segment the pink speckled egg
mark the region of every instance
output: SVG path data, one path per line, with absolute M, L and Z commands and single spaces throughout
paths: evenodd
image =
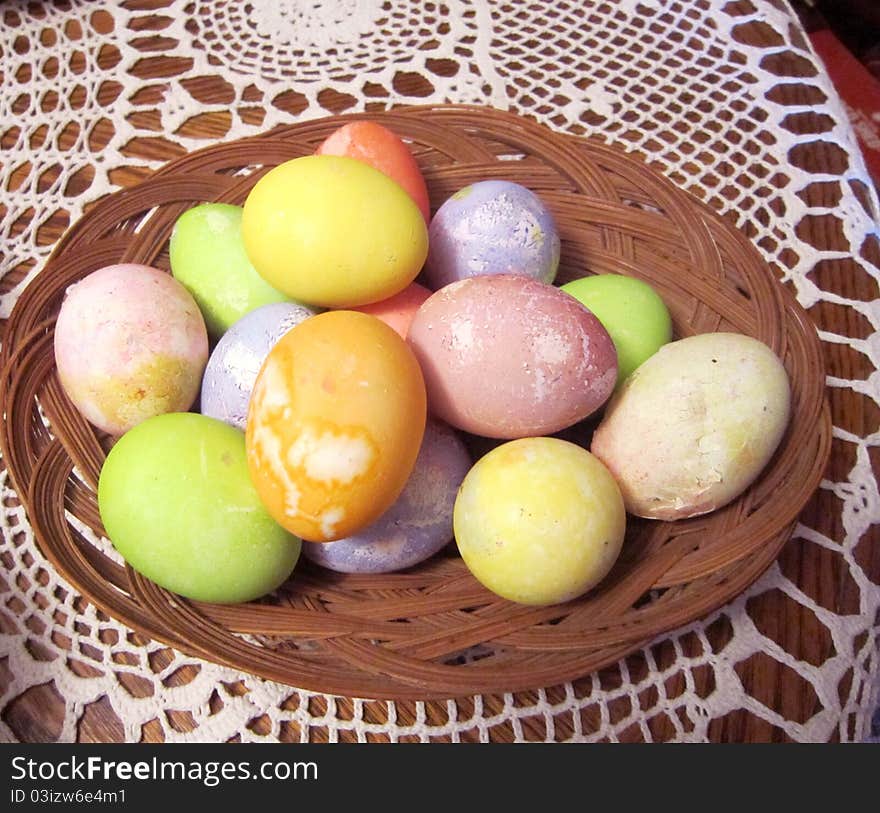
M 403 491 L 391 508 L 370 526 L 350 537 L 327 543 L 303 542 L 303 554 L 309 559 L 329 569 L 350 573 L 387 573 L 411 567 L 434 555 L 453 538 L 453 511 L 458 489 L 471 466 L 470 456 L 463 442 L 451 428 L 436 421 L 428 420 L 415 466 Z
M 120 435 L 147 418 L 160 414 L 188 410 L 196 398 L 208 356 L 208 339 L 204 320 L 192 296 L 179 282 L 156 268 L 134 264 L 118 264 L 99 269 L 68 289 L 55 326 L 54 349 L 60 382 L 71 401 L 90 423 L 111 434 Z
M 437 291 L 417 311 L 407 338 L 422 368 L 431 413 L 458 428 L 482 436 L 508 439 L 553 434 L 587 417 L 605 403 L 614 388 L 617 374 L 617 356 L 612 340 L 596 316 L 568 294 L 548 284 L 516 275 L 495 275 L 462 280 Z

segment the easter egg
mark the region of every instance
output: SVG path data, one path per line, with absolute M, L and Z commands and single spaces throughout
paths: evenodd
M 283 335 L 307 318 L 314 315 L 314 311 L 302 305 L 286 302 L 265 305 L 249 313 L 233 325 L 222 337 L 211 354 L 204 372 L 201 391 L 201 414 L 219 419 L 244 431 L 252 390 L 261 366 L 272 347 Z
M 574 299 L 557 288 L 524 277 L 501 275 L 462 280 L 438 291 L 420 307 L 410 327 L 408 339 L 423 369 L 431 412 L 453 426 L 475 434 L 498 439 L 551 434 L 582 420 L 600 407 L 613 391 L 617 373 L 616 355 L 611 339 L 596 317 Z
M 305 540 L 323 542 L 351 536 L 377 520 L 397 500 L 413 469 L 424 433 L 426 408 L 424 384 L 418 363 L 406 344 L 394 330 L 372 316 L 350 311 L 329 311 L 306 320 L 285 335 L 270 351 L 254 385 L 247 425 L 247 441 L 250 472 L 261 499 L 279 523 Z
M 526 438 L 502 444 L 477 461 L 462 484 L 454 509 L 454 532 L 460 553 L 470 571 L 487 589 L 511 601 L 532 605 L 550 605 L 576 598 L 599 583 L 611 569 L 622 547 L 626 521 L 623 500 L 614 479 L 600 461 L 580 446 L 554 438 Z
M 787 374 L 779 358 L 765 345 L 752 337 L 730 333 L 712 333 L 693 336 L 665 345 L 630 376 L 615 395 L 593 437 L 591 451 L 604 462 L 619 483 L 628 511 L 642 517 L 671 520 L 709 513 L 733 500 L 753 482 L 772 456 L 785 431 L 790 415 L 790 392 Z
M 119 435 L 148 418 L 162 413 L 187 410 L 195 400 L 208 356 L 208 339 L 204 321 L 195 301 L 185 288 L 169 275 L 149 266 L 122 264 L 101 268 L 68 288 L 55 325 L 54 350 L 59 379 L 68 397 L 87 420 L 107 433 Z
M 353 309 L 376 317 L 390 326 L 405 339 L 408 334 L 410 325 L 419 307 L 431 296 L 432 292 L 417 283 L 412 283 L 406 288 L 389 298 L 373 304 L 361 306 Z
M 293 159 L 272 169 L 255 184 L 244 205 L 242 232 L 246 251 L 258 272 L 274 287 L 298 301 L 312 305 L 335 308 L 356 306 L 384 300 L 406 287 L 418 275 L 427 254 L 427 229 L 420 211 L 408 194 L 389 177 L 361 161 L 346 157 L 319 155 Z
M 172 274 L 192 294 L 203 314 L 209 334 L 216 338 L 220 336 L 242 317 L 254 309 L 267 304 L 288 301 L 288 297 L 273 288 L 256 272 L 246 254 L 241 233 L 242 208 L 228 204 L 210 203 L 191 208 L 177 219 L 171 236 L 169 249 Z
M 110 541 L 131 567 L 160 586 L 193 600 L 220 603 L 248 602 L 270 592 L 286 580 L 297 562 L 301 545 L 299 540 L 282 529 L 263 508 L 248 475 L 244 433 L 215 419 L 188 413 L 173 413 L 150 418 L 124 435 L 112 448 L 102 468 L 98 488 L 98 503 L 101 519 Z
M 353 573 L 384 573 L 411 567 L 434 555 L 450 541 L 453 535 L 452 518 L 457 491 L 472 462 L 463 441 L 448 427 L 430 419 L 426 425 L 423 441 L 413 470 L 402 493 L 392 507 L 371 525 L 351 537 L 321 544 L 304 542 L 303 555 L 318 564 L 335 571 Z
M 460 190 L 438 209 L 430 223 L 429 236 L 430 248 L 426 264 L 426 278 L 429 285 L 436 290 L 461 279 L 492 274 L 516 274 L 547 283 L 554 280 L 558 268 L 560 253 L 560 240 L 554 220 L 548 208 L 534 193 L 522 186 L 508 181 L 490 180 L 475 183 Z
M 428 192 L 424 179 L 412 154 L 404 142 L 392 131 L 376 122 L 368 121 L 355 121 L 341 127 L 332 133 L 319 147 L 315 154 L 346 156 L 366 163 L 391 178 L 405 190 L 418 206 L 426 222 L 430 220 L 430 208 Z
M 560 287 L 574 297 L 597 316 L 612 338 L 618 356 L 618 385 L 672 337 L 672 322 L 665 303 L 649 284 L 636 278 L 613 274 L 601 274 L 574 280 Z

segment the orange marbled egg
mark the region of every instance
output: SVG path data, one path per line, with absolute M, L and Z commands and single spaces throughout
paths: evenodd
M 391 328 L 373 316 L 350 311 L 332 311 L 313 317 L 294 328 L 277 343 L 265 360 L 253 390 L 247 423 L 246 438 L 250 476 L 264 505 L 279 524 L 300 537 L 317 543 L 348 537 L 377 520 L 397 499 L 412 472 L 423 436 L 426 417 L 426 395 L 420 367 L 404 340 Z

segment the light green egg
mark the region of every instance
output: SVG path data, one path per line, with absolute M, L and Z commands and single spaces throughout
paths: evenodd
M 636 278 L 613 274 L 602 274 L 577 279 L 560 287 L 593 312 L 611 336 L 618 356 L 618 385 L 672 338 L 672 322 L 665 303 L 649 284 Z
M 195 207 L 182 214 L 175 224 L 170 241 L 170 260 L 172 273 L 191 293 L 203 314 L 208 330 L 212 337 L 218 338 L 234 323 L 253 310 L 267 304 L 290 301 L 289 297 L 276 290 L 257 273 L 246 254 L 241 234 L 242 207 L 219 203 L 207 203 Z
M 253 600 L 275 589 L 289 577 L 300 555 L 301 541 L 277 525 L 260 502 L 248 474 L 244 433 L 218 420 L 192 413 L 172 413 L 150 418 L 125 434 L 112 448 L 101 471 L 98 492 L 99 512 L 109 539 L 131 567 L 160 586 L 193 600 L 220 603 L 235 603 Z

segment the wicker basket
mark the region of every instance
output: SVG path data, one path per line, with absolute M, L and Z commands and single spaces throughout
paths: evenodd
M 119 262 L 140 262 L 168 269 L 167 244 L 175 219 L 189 207 L 208 200 L 241 204 L 254 183 L 271 165 L 312 152 L 333 129 L 356 116 L 335 117 L 282 128 L 264 136 L 215 146 L 172 161 L 143 184 L 106 197 L 68 231 L 33 284 L 24 291 L 7 325 L 2 354 L 2 453 L 44 554 L 72 585 L 107 613 L 147 635 L 198 656 L 310 690 L 367 698 L 428 699 L 534 688 L 573 679 L 621 658 L 658 634 L 702 616 L 748 587 L 775 558 L 819 480 L 830 450 L 831 433 L 819 343 L 812 323 L 742 234 L 638 160 L 602 143 L 556 134 L 532 122 L 490 109 L 441 105 L 370 115 L 411 141 L 429 188 L 433 208 L 467 183 L 492 178 L 512 180 L 533 189 L 553 210 L 563 239 L 559 282 L 589 273 L 614 272 L 642 277 L 656 287 L 672 311 L 676 337 L 728 329 L 757 337 L 781 355 L 792 382 L 793 416 L 780 448 L 758 481 L 734 503 L 708 516 L 672 523 L 630 519 L 623 554 L 608 579 L 584 597 L 557 607 L 522 607 L 494 597 L 470 576 L 452 545 L 434 559 L 406 572 L 387 575 L 340 575 L 301 562 L 288 584 L 264 601 L 230 607 L 184 601 L 117 563 L 81 532 L 84 526 L 103 536 L 94 490 L 110 442 L 85 422 L 63 394 L 53 365 L 53 327 L 66 287 L 99 267 Z

